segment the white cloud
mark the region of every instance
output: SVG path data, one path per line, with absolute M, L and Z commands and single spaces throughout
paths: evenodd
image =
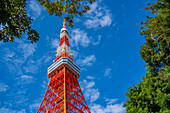
M 110 78 L 111 78 L 111 68 L 106 68 L 104 74 L 104 76 L 106 76 Z
M 52 43 L 52 48 L 56 48 L 56 50 L 59 45 L 59 40 L 57 39 L 52 39 L 51 45 Z
M 87 13 L 85 16 L 87 17 L 87 20 L 83 23 L 85 24 L 87 28 L 97 28 L 101 26 L 102 27 L 110 26 L 112 22 L 112 13 L 109 12 L 111 11 L 107 9 L 106 6 L 101 6 L 99 5 L 100 1 L 98 3 L 97 1 L 93 3 L 90 7 L 91 8 Z
M 7 107 L 12 107 L 12 104 L 10 102 L 4 101 L 3 104 L 4 106 L 3 107 L 9 106 Z
M 26 113 L 25 109 L 18 110 L 14 110 L 7 108 L 4 107 L 0 108 L 0 113 Z
M 73 29 L 73 31 L 71 33 L 71 37 L 70 42 L 72 46 L 78 46 L 79 44 L 84 47 L 90 46 L 89 45 L 91 41 L 91 38 L 88 37 L 86 32 L 83 31 L 79 29 Z
M 40 105 L 40 103 L 36 103 L 29 105 L 30 112 L 33 113 L 34 113 L 33 110 L 38 110 L 38 109 Z
M 92 76 L 88 76 L 85 78 L 93 80 L 94 79 L 96 78 Z
M 118 104 L 107 104 L 106 107 L 102 106 L 99 104 L 93 104 L 90 106 L 91 110 L 92 113 L 125 113 L 125 108 L 124 108 L 122 103 Z
M 47 54 L 49 53 L 46 54 L 46 52 L 42 57 L 36 60 L 29 59 L 27 62 L 28 63 L 24 66 L 23 67 L 24 71 L 25 69 L 25 73 L 30 73 L 34 74 L 38 72 L 39 72 L 39 68 L 43 65 L 45 64 L 53 58 Z
M 37 112 L 38 109 L 42 101 L 43 96 L 44 98 L 44 93 L 42 93 L 38 96 L 39 97 L 34 100 L 33 99 L 31 104 L 29 104 L 29 108 L 30 112 L 28 113 L 33 113 Z M 47 87 L 47 86 L 46 85 L 46 87 Z M 43 88 L 43 90 L 44 90 L 44 89 Z
M 95 84 L 95 82 L 93 81 L 88 82 L 87 80 L 84 80 L 80 82 L 81 87 L 84 92 L 84 94 L 85 98 L 91 102 L 93 102 L 97 100 L 99 98 L 100 94 L 100 93 L 97 88 L 93 88 Z
M 96 59 L 95 55 L 91 55 L 89 56 L 88 56 L 83 59 L 79 59 L 75 62 L 81 66 L 91 66 L 96 60 Z
M 46 56 L 45 61 L 44 59 L 44 63 L 46 63 L 52 59 L 52 57 L 50 56 Z
M 78 52 L 74 50 L 72 50 L 73 53 L 72 54 L 74 58 L 77 58 L 78 54 Z
M 34 78 L 32 76 L 24 75 L 22 75 L 21 78 L 23 80 L 32 80 Z
M 32 73 L 36 73 L 37 72 L 39 68 L 37 64 L 33 63 L 35 64 L 31 64 L 24 67 L 23 68 L 27 74 L 29 72 Z
M 81 21 L 79 18 L 75 18 L 74 21 L 74 22 L 78 22 L 77 23 Z
M 52 57 L 48 54 L 50 53 L 45 53 L 41 58 L 36 61 L 32 61 L 33 64 L 37 64 L 38 67 L 42 66 L 41 65 L 46 63 L 52 59 Z
M 98 45 L 99 44 L 101 39 L 101 35 L 98 36 L 98 41 L 94 42 L 93 40 L 92 45 Z
M 100 23 L 102 27 L 109 26 L 110 26 L 112 22 L 111 17 L 113 15 L 111 15 L 109 10 L 105 10 L 106 14 L 107 15 L 105 15 L 101 18 Z
M 100 43 L 101 39 L 101 35 L 98 35 L 97 37 L 97 41 L 92 38 L 92 37 L 87 35 L 87 32 L 84 31 L 77 28 L 75 29 L 73 29 L 71 33 L 71 39 L 70 40 L 71 46 L 75 47 L 74 46 L 78 47 L 79 46 L 87 47 L 91 44 L 94 45 L 98 45 Z
M 105 98 L 105 100 L 107 103 L 108 104 L 112 104 L 118 101 L 118 99 L 113 99 Z
M 31 12 L 33 19 L 35 19 L 41 15 L 42 10 L 40 6 L 37 1 L 31 0 L 29 5 L 29 9 L 30 7 L 32 14 Z
M 12 48 L 12 50 L 9 46 L 9 48 L 3 48 L 2 51 L 2 55 L 3 55 L 1 59 L 1 61 L 5 63 L 8 68 L 9 72 L 12 72 L 13 74 L 16 73 L 14 74 L 18 73 L 16 74 L 22 74 L 21 68 L 20 67 L 23 63 L 25 61 L 23 57 L 22 58 L 22 54 L 21 56 L 15 53 L 17 52 L 14 50 L 17 50 L 21 52 L 23 50 L 21 50 L 16 47 L 17 48 Z M 19 56 L 21 57 L 18 57 Z
M 4 84 L 5 83 L 0 83 L 0 92 L 6 92 L 8 89 L 8 85 Z
M 36 51 L 36 49 L 35 49 L 37 46 L 37 44 L 33 43 L 35 44 L 29 43 L 25 43 L 22 41 L 16 41 L 19 42 L 18 49 L 21 49 L 24 57 L 24 59 L 26 59 Z
M 25 94 L 26 94 L 26 89 L 21 89 L 23 90 L 19 90 L 17 93 L 18 95 Z
M 29 98 L 25 97 L 28 95 L 18 95 L 14 97 L 15 99 L 14 103 L 12 104 L 15 105 L 13 104 L 22 105 L 23 106 L 28 104 Z
M 9 48 L 4 48 L 5 54 L 4 56 L 6 56 L 2 58 L 6 61 L 11 61 L 11 59 L 15 54 L 15 52 L 10 50 Z
M 99 104 L 94 104 L 90 106 L 91 110 L 90 108 L 91 112 L 92 113 L 105 113 L 104 110 L 104 108 Z
M 100 91 L 99 93 L 98 89 L 88 88 L 87 90 L 86 88 L 85 95 L 86 99 L 87 99 L 91 100 L 89 101 L 92 102 L 96 101 L 99 97 L 100 95 Z
M 94 81 L 88 82 L 88 84 L 87 81 L 85 79 L 83 82 L 87 83 L 86 85 L 85 88 L 90 88 L 94 86 L 95 84 L 95 82 Z
M 21 81 L 22 82 L 18 82 L 24 84 L 28 84 L 32 82 L 33 82 L 33 77 L 31 76 L 25 75 L 23 75 L 20 77 Z
M 90 10 L 87 12 L 88 14 L 89 15 L 95 11 L 97 10 L 98 4 L 99 3 L 95 2 L 94 3 L 90 5 Z
M 46 89 L 48 85 L 47 81 L 44 80 L 41 86 L 41 87 L 45 89 L 45 87 Z

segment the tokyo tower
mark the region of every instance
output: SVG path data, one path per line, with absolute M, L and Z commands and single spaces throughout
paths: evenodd
M 42 101 L 37 112 L 38 113 L 91 113 L 89 109 L 85 100 L 79 84 L 78 79 L 80 76 L 80 68 L 73 62 L 73 58 L 72 52 L 70 46 L 68 37 L 69 37 L 68 31 L 66 27 L 66 23 L 64 19 L 63 26 L 62 30 L 61 28 L 60 37 L 60 41 L 59 46 L 56 51 L 57 52 L 56 57 L 56 58 L 53 63 L 48 68 L 48 77 L 50 80 L 46 91 Z

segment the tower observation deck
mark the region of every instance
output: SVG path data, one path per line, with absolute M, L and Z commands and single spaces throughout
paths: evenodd
M 66 27 L 66 23 L 64 19 L 63 26 L 62 30 L 61 28 L 60 37 L 60 41 L 59 46 L 56 51 L 58 53 L 54 56 L 56 56 L 56 58 L 52 64 L 48 67 L 48 77 L 50 80 L 46 90 L 45 94 L 37 112 L 38 113 L 91 113 L 89 109 L 85 100 L 79 84 L 78 79 L 80 76 L 80 69 L 73 61 L 73 57 L 72 52 L 70 46 L 68 37 L 69 37 L 68 31 Z

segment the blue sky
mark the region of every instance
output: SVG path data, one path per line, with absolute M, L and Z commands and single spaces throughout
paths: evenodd
M 81 68 L 81 72 L 79 80 L 84 96 L 92 113 L 125 113 L 125 108 L 121 105 L 126 99 L 125 93 L 127 92 L 127 88 L 142 80 L 145 72 L 144 62 L 141 58 L 139 53 L 140 47 L 144 42 L 144 37 L 140 36 L 140 31 L 138 23 L 146 20 L 145 15 L 149 13 L 138 9 L 146 7 L 147 0 L 97 0 L 91 6 L 91 10 L 86 13 L 83 17 L 76 17 L 74 20 L 74 27 L 71 29 L 67 26 L 69 33 L 69 40 L 74 56 L 74 62 Z M 0 113 L 35 113 L 37 110 L 43 97 L 49 81 L 47 77 L 47 67 L 52 63 L 55 58 L 55 52 L 58 46 L 59 40 L 59 36 L 63 20 L 59 20 L 54 16 L 49 16 L 46 10 L 39 5 L 36 1 L 31 0 L 28 4 L 27 8 L 28 12 L 34 19 L 32 27 L 38 31 L 40 35 L 40 40 L 32 45 L 27 39 L 26 41 L 27 36 L 23 34 L 23 39 L 17 39 L 12 43 L 4 43 L 0 42 L 0 96 Z

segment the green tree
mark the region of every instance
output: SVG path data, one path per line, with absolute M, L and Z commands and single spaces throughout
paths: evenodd
M 0 28 L 0 41 L 3 40 L 3 42 L 11 42 L 13 41 L 15 37 L 20 38 L 23 33 L 27 32 L 28 38 L 32 43 L 37 41 L 39 38 L 39 34 L 33 29 L 32 29 L 30 25 L 32 20 L 31 17 L 28 16 L 25 7 L 26 9 L 26 0 L 1 0 L 0 5 L 0 26 L 3 28 Z
M 40 37 L 36 30 L 32 29 L 30 25 L 33 20 L 30 16 L 27 15 L 26 6 L 27 6 L 26 2 L 28 2 L 25 0 L 1 0 L 0 3 L 0 27 L 1 25 L 0 32 L 0 41 L 7 42 L 14 42 L 12 41 L 16 38 L 22 38 L 22 34 L 26 32 L 28 36 L 28 40 L 32 41 L 30 42 L 32 43 L 38 41 Z M 59 18 L 65 17 L 66 21 L 68 21 L 68 25 L 71 27 L 73 27 L 73 20 L 74 16 L 82 16 L 82 14 L 86 12 L 90 9 L 89 6 L 91 4 L 96 0 L 37 0 L 42 6 L 46 8 L 50 16 L 54 14 Z
M 65 20 L 69 23 L 67 24 L 71 27 L 73 27 L 73 20 L 74 16 L 82 16 L 82 14 L 87 12 L 90 8 L 89 5 L 93 3 L 96 0 L 37 0 L 42 6 L 46 8 L 49 14 L 49 15 L 53 15 L 54 14 L 59 18 L 61 18 L 62 15 L 65 15 Z
M 127 113 L 151 113 L 149 112 L 158 113 L 169 113 L 170 111 L 170 93 L 169 95 L 170 89 L 170 83 L 169 79 L 170 75 L 170 1 L 168 0 L 158 0 L 155 2 L 151 3 L 147 3 L 148 7 L 143 9 L 151 11 L 153 17 L 149 16 L 145 16 L 147 17 L 147 21 L 145 22 L 141 22 L 142 26 L 141 29 L 141 35 L 145 35 L 145 42 L 142 46 L 140 52 L 141 56 L 145 61 L 147 71 L 144 76 L 142 81 L 133 86 L 129 88 L 128 87 L 128 92 L 125 94 L 128 98 L 124 104 L 126 108 Z

